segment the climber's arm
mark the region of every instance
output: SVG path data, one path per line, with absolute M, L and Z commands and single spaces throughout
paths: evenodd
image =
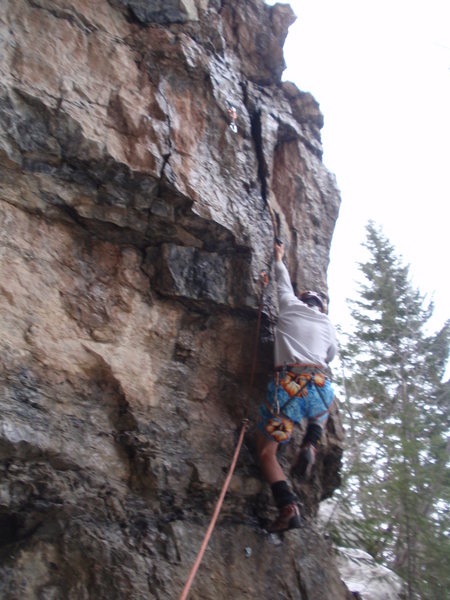
M 284 254 L 284 244 L 281 242 L 275 241 L 274 244 L 274 254 L 275 262 L 281 262 L 283 258 Z
M 287 269 L 282 261 L 284 254 L 284 246 L 282 242 L 278 243 L 277 240 L 274 245 L 275 270 L 277 282 L 278 299 L 280 310 L 285 307 L 293 301 L 298 302 L 298 300 L 295 295 Z

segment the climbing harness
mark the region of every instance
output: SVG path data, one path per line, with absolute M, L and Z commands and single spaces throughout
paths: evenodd
M 294 422 L 288 418 L 281 415 L 277 415 L 269 419 L 265 425 L 264 428 L 266 432 L 272 439 L 278 443 L 282 443 L 289 440 L 291 438 L 294 427 Z
M 296 399 L 303 398 L 307 405 L 311 402 L 311 408 L 317 409 L 317 401 L 323 405 L 324 410 L 320 412 L 320 405 L 318 411 L 310 414 L 309 418 L 314 420 L 318 425 L 325 421 L 329 414 L 329 409 L 332 404 L 333 400 L 328 397 L 325 391 L 327 381 L 327 377 L 319 367 L 315 365 L 296 364 L 283 366 L 276 369 L 271 383 L 269 384 L 268 395 L 264 404 L 265 408 L 260 414 L 261 419 L 259 427 L 267 437 L 279 443 L 288 442 L 291 438 L 295 423 L 299 422 L 306 415 L 303 408 L 292 404 Z
M 307 395 L 307 385 L 311 382 L 315 385 L 325 409 L 327 413 L 331 404 L 327 405 L 321 390 L 324 386 L 328 378 L 319 367 L 314 365 L 296 364 L 294 365 L 286 365 L 275 370 L 275 394 L 277 409 L 279 413 L 286 409 L 295 398 Z M 289 394 L 290 398 L 283 405 L 280 410 L 277 395 L 278 384 Z M 320 413 L 320 416 L 325 413 Z
M 242 445 L 245 433 L 248 427 L 248 416 L 242 420 L 242 425 L 238 441 L 226 479 L 224 483 L 212 517 L 206 533 L 197 556 L 181 594 L 178 600 L 186 600 L 193 582 L 195 576 L 200 565 L 216 523 L 218 517 L 228 488 L 233 474 Z M 253 387 L 256 364 L 257 349 L 260 332 L 262 312 L 264 303 L 264 294 L 269 282 L 268 274 L 263 270 L 260 275 L 262 286 L 261 296 L 259 305 L 255 345 L 254 349 L 253 356 L 250 380 L 250 387 Z

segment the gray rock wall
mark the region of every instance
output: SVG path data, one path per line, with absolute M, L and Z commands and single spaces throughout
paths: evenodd
M 254 420 L 272 360 L 271 316 L 277 312 L 272 284 L 266 295 L 255 387 L 249 389 L 262 268 L 271 271 L 273 231 L 269 201 L 286 244 L 289 269 L 297 286 L 325 290 L 329 248 L 340 202 L 334 180 L 321 163 L 321 114 L 314 98 L 279 80 L 284 67 L 282 47 L 293 14 L 287 5 L 269 7 L 259 0 L 245 2 L 194 0 L 166 2 L 123 0 L 6 0 L 0 4 L 0 446 L 0 596 L 6 599 L 165 599 L 179 596 L 204 534 L 232 457 L 242 417 L 250 415 L 251 424 L 221 516 L 192 590 L 191 598 L 347 598 L 329 550 L 311 520 L 305 528 L 275 540 L 264 532 L 264 524 L 274 515 L 269 494 L 254 457 Z M 294 482 L 309 516 L 314 516 L 320 498 L 329 496 L 338 484 L 343 437 L 337 412 L 332 419 L 312 482 Z M 237 133 L 231 130 L 230 105 L 235 106 Z M 292 459 L 293 447 L 286 449 L 281 460 Z

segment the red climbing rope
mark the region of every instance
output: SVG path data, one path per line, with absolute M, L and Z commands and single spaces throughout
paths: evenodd
M 226 479 L 224 483 L 211 520 L 201 546 L 179 599 L 180 600 L 186 600 L 196 574 L 199 567 L 213 531 L 234 471 L 243 441 L 248 425 L 248 418 L 243 419 L 238 442 L 234 454 Z M 253 386 L 256 365 L 257 349 L 260 331 L 265 289 L 269 283 L 269 279 L 267 274 L 264 270 L 261 274 L 261 280 L 263 285 L 258 312 L 258 317 L 255 346 L 253 356 L 250 380 L 250 386 Z
M 247 419 L 245 419 L 242 426 L 238 442 L 228 474 L 223 486 L 220 496 L 216 505 L 214 513 L 200 549 L 187 581 L 179 598 L 179 600 L 185 600 L 188 594 L 194 578 L 202 560 L 205 551 L 212 533 L 223 503 L 224 498 L 226 493 L 234 471 L 240 450 L 243 442 L 244 436 L 248 423 Z

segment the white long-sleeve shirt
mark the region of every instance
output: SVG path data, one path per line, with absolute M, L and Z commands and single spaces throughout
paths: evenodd
M 279 307 L 279 313 L 275 336 L 275 366 L 298 363 L 305 364 L 319 364 L 325 367 L 335 357 L 337 346 L 335 330 L 327 315 L 323 313 L 316 307 L 310 307 L 298 299 L 293 290 L 288 271 L 283 262 L 276 262 L 275 267 Z

